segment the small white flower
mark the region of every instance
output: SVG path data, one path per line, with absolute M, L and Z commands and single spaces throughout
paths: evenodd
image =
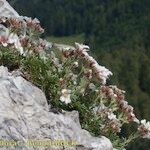
M 36 18 L 35 17 L 32 21 L 34 22 L 32 23 L 38 24 L 41 22 Z
M 70 95 L 71 91 L 72 90 L 62 89 L 61 94 L 62 92 L 61 98 L 60 96 L 60 101 L 63 102 L 67 103 L 65 104 L 71 103 Z
M 72 80 L 74 85 L 77 85 L 77 78 L 78 76 L 74 74 L 73 74 L 71 78 L 71 80 Z
M 12 33 L 11 33 L 8 38 L 8 43 L 13 44 L 18 40 L 18 38 L 16 34 Z
M 142 124 L 139 125 L 138 130 L 143 138 L 145 138 L 150 139 L 150 122 L 148 121 L 147 123 L 145 119 L 144 119 L 139 122 Z
M 138 124 L 141 122 L 136 118 L 135 117 L 133 121 Z
M 8 38 L 8 43 L 13 44 L 14 44 L 15 48 L 21 53 L 19 54 L 23 54 L 24 53 L 23 48 L 21 45 L 20 40 L 19 42 L 19 38 L 16 34 L 12 33 L 11 33 Z
M 89 49 L 89 46 L 83 44 L 75 43 L 75 47 L 78 49 L 82 50 L 86 49 L 85 50 Z
M 117 118 L 115 117 L 117 116 L 112 113 L 108 113 L 108 119 L 112 120 L 116 120 Z
M 92 65 L 93 69 L 97 72 L 97 76 L 102 80 L 102 84 L 106 84 L 106 82 L 107 78 L 111 75 L 113 75 L 111 71 L 110 71 L 106 68 L 104 66 L 100 66 L 97 62 Z
M 117 94 L 112 95 L 116 98 L 117 98 Z
M 80 93 L 83 97 L 85 93 L 85 89 L 83 88 L 81 88 Z
M 23 54 L 23 47 L 21 45 L 18 35 L 13 33 L 10 33 L 9 29 L 6 29 L 4 33 L 2 35 L 4 39 L 7 39 L 7 41 L 4 40 L 4 43 L 2 40 L 2 44 L 5 48 L 8 44 L 13 44 L 16 49 L 21 53 L 19 54 Z
M 94 91 L 96 90 L 96 86 L 92 83 L 89 84 L 89 90 L 90 88 L 93 92 Z
M 8 41 L 9 31 L 6 27 L 4 31 L 5 32 L 1 31 L 1 28 L 0 31 L 0 36 L 1 34 L 0 39 L 0 43 L 5 47 L 9 46 L 8 45 Z
M 141 120 L 141 124 L 145 125 L 146 123 L 146 119 L 142 119 L 144 120 Z
M 16 49 L 20 52 L 21 55 L 24 53 L 23 48 L 21 45 L 20 40 L 19 42 L 19 38 L 14 44 Z
M 73 63 L 73 65 L 76 69 L 79 65 L 77 61 Z
M 145 119 L 143 119 L 142 121 L 141 119 L 141 124 L 145 126 L 145 128 L 147 128 L 150 132 L 150 122 L 148 121 L 147 123 Z
M 8 44 L 4 42 L 4 44 L 2 41 L 2 45 L 5 47 L 9 46 L 8 45 Z
M 99 106 L 94 107 L 93 110 L 94 114 L 100 113 L 107 107 L 102 103 L 100 103 Z

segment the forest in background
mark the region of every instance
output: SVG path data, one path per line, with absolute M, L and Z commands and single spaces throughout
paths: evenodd
M 46 31 L 46 36 L 51 36 L 62 37 L 66 36 L 69 38 L 74 35 L 84 35 L 83 38 L 84 43 L 90 45 L 91 49 L 91 53 L 96 57 L 100 64 L 104 65 L 112 71 L 114 75 L 109 82 L 117 85 L 128 92 L 126 93 L 128 102 L 135 107 L 136 114 L 141 118 L 145 118 L 150 121 L 150 0 L 89 0 L 9 0 L 10 4 L 19 12 L 19 14 L 33 17 L 37 17 L 41 22 Z M 149 149 L 150 145 L 150 141 L 143 141 L 141 142 L 137 141 L 133 144 L 129 146 L 128 150 L 145 150 Z M 123 134 L 127 134 L 128 132 Z

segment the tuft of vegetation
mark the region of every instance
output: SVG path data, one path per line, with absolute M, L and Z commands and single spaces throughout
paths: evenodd
M 23 73 L 23 77 L 42 89 L 46 96 L 49 104 L 50 103 L 56 108 L 70 111 L 75 110 L 79 111 L 81 124 L 83 128 L 91 132 L 93 135 L 98 136 L 103 135 L 107 137 L 112 141 L 114 148 L 121 150 L 135 139 L 144 138 L 150 138 L 150 123 L 145 120 L 138 120 L 131 105 L 129 105 L 125 98 L 125 91 L 120 89 L 115 85 L 106 85 L 107 81 L 112 74 L 110 70 L 98 64 L 98 63 L 88 52 L 89 46 L 77 43 L 75 43 L 75 47 L 65 47 L 61 50 L 56 48 L 53 51 L 51 43 L 50 43 L 45 40 L 40 38 L 40 34 L 44 32 L 43 28 L 40 26 L 40 22 L 36 19 L 32 19 L 27 17 L 13 18 L 6 18 L 2 17 L 0 21 L 7 27 L 0 36 L 0 65 L 7 66 L 11 72 L 18 69 Z M 135 128 L 129 135 L 124 135 L 122 134 L 124 126 L 131 127 L 131 125 Z M 25 30 L 21 30 L 24 28 L 25 26 Z

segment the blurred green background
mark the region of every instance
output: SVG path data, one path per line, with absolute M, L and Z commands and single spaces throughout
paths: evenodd
M 130 104 L 135 107 L 135 111 L 139 118 L 145 118 L 150 121 L 150 0 L 9 0 L 10 4 L 18 11 L 20 15 L 24 15 L 38 18 L 46 31 L 45 37 L 47 37 L 49 41 L 73 45 L 75 41 L 90 45 L 92 54 L 96 57 L 100 64 L 104 65 L 114 73 L 114 76 L 110 79 L 109 84 L 115 84 L 119 87 L 127 91 L 126 96 L 127 99 Z M 129 145 L 128 150 L 150 150 L 150 140 L 137 140 Z M 131 127 L 129 131 L 125 130 L 127 135 L 132 129 Z

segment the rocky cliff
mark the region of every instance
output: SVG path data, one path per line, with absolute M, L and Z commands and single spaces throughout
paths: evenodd
M 6 67 L 1 66 L 0 69 L 0 133 L 1 145 L 3 150 L 7 149 L 12 150 L 29 150 L 33 149 L 38 150 L 51 150 L 56 149 L 61 150 L 65 149 L 76 150 L 112 150 L 112 146 L 109 140 L 103 136 L 99 138 L 93 137 L 85 130 L 81 129 L 81 125 L 80 127 L 78 112 L 75 111 L 69 112 L 56 113 L 52 112 L 51 107 L 47 103 L 45 96 L 42 91 L 29 82 L 27 81 L 16 72 L 9 73 Z M 64 142 L 74 142 L 73 145 Z M 50 144 L 49 142 L 58 142 L 56 143 Z M 61 140 L 62 144 L 60 144 L 58 140 Z M 47 141 L 47 146 L 43 143 Z M 42 143 L 39 146 L 39 140 Z M 56 144 L 58 143 L 58 147 Z M 8 147 L 6 147 L 6 143 Z

